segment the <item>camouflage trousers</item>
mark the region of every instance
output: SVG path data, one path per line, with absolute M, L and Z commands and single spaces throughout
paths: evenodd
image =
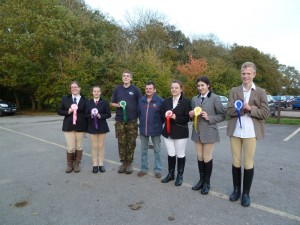
M 120 161 L 123 162 L 129 162 L 129 163 L 133 162 L 134 155 L 134 151 L 136 146 L 136 140 L 138 133 L 138 129 L 137 120 L 133 120 L 131 121 L 126 122 L 128 123 L 117 121 L 115 124 L 115 129 L 116 137 L 118 140 L 118 144 Z

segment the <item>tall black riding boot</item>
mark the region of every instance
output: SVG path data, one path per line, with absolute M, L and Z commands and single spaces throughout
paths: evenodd
M 185 157 L 181 158 L 177 158 L 177 171 L 178 171 L 175 183 L 175 186 L 178 186 L 182 185 L 183 180 L 183 176 L 185 164 Z
M 200 190 L 202 188 L 204 180 L 204 161 L 199 161 L 198 159 L 198 167 L 200 178 L 200 179 L 198 183 L 192 187 L 192 190 Z
M 233 184 L 233 188 L 234 188 L 233 192 L 230 196 L 230 201 L 236 201 L 240 198 L 241 192 L 241 168 L 235 167 L 232 164 L 232 172 Z
M 210 161 L 206 163 L 204 161 L 204 180 L 201 192 L 201 194 L 205 194 L 204 195 L 209 193 L 210 187 L 210 179 L 212 171 L 213 165 L 213 160 L 210 160 Z
M 168 156 L 168 168 L 169 172 L 167 176 L 163 179 L 160 181 L 163 183 L 168 183 L 170 181 L 174 180 L 175 176 L 174 174 L 175 172 L 176 156 Z
M 251 187 L 254 174 L 254 168 L 248 170 L 244 169 L 244 173 L 243 188 L 242 198 L 241 202 L 242 206 L 247 207 L 250 205 L 250 197 L 249 195 Z

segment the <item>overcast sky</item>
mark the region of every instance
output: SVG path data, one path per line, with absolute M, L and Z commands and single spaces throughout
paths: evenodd
M 168 19 L 168 23 L 177 26 L 175 27 L 191 38 L 211 34 L 211 33 L 218 37 L 220 42 L 231 45 L 236 42 L 238 45 L 251 46 L 256 48 L 260 51 L 276 57 L 282 65 L 294 66 L 300 72 L 300 1 L 296 0 L 220 0 L 122 0 L 84 0 L 92 9 L 97 9 L 122 24 L 124 24 L 126 14 L 133 14 L 137 9 L 150 10 L 163 15 Z

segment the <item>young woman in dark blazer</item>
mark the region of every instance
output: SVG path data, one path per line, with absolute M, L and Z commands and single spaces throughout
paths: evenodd
M 168 113 L 170 118 L 166 117 L 166 119 L 162 134 L 168 153 L 168 164 L 169 174 L 160 182 L 165 183 L 174 180 L 175 167 L 176 163 L 176 156 L 177 158 L 177 171 L 178 171 L 175 183 L 176 186 L 180 186 L 183 181 L 183 175 L 185 164 L 185 149 L 187 141 L 188 141 L 189 133 L 188 123 L 190 118 L 189 113 L 191 109 L 191 104 L 190 100 L 184 97 L 182 91 L 182 83 L 176 80 L 171 83 L 171 91 L 172 97 L 165 99 L 164 103 L 161 109 L 162 116 L 166 116 Z
M 82 141 L 84 134 L 86 131 L 86 120 L 85 113 L 86 101 L 84 97 L 80 95 L 80 84 L 76 81 L 71 81 L 70 88 L 71 94 L 67 96 L 62 97 L 62 101 L 58 110 L 58 114 L 64 116 L 63 124 L 62 129 L 64 131 L 64 135 L 66 140 L 67 148 L 67 164 L 66 173 L 70 173 L 74 168 L 74 172 L 80 172 L 80 164 L 82 156 Z
M 93 173 L 97 173 L 99 169 L 101 173 L 105 172 L 104 163 L 104 157 L 105 149 L 104 151 L 105 143 L 106 133 L 110 131 L 106 119 L 111 118 L 111 113 L 108 101 L 101 98 L 101 89 L 99 85 L 92 86 L 93 99 L 87 102 L 86 111 L 86 116 L 88 120 L 88 127 L 87 131 L 90 135 L 91 144 L 92 148 L 92 153 Z

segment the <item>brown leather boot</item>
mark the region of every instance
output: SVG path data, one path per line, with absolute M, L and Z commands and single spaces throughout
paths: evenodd
M 74 157 L 74 153 L 68 153 L 67 151 L 67 167 L 65 171 L 67 173 L 69 173 L 73 171 L 73 165 Z
M 82 157 L 82 150 L 76 150 L 75 153 L 76 156 L 74 164 L 74 172 L 76 173 L 80 172 L 80 164 Z

